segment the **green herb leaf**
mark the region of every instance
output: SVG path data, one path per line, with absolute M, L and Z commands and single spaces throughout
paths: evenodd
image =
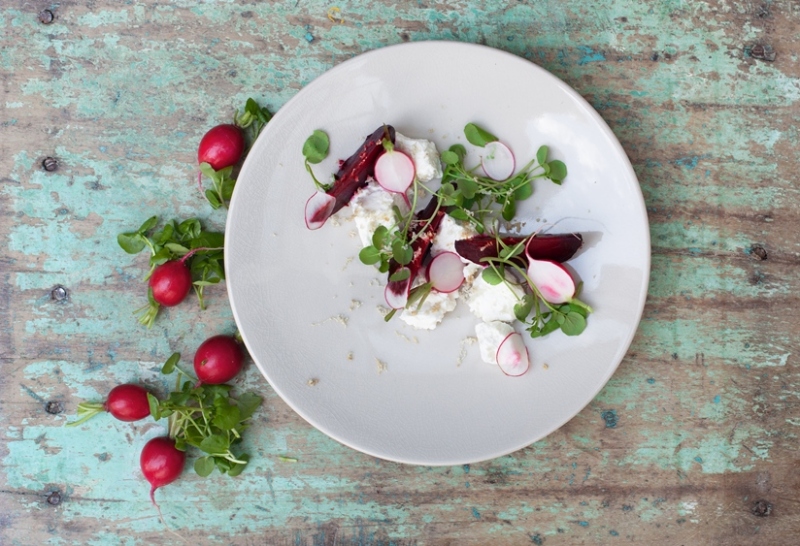
M 580 334 L 585 330 L 587 323 L 585 317 L 579 313 L 573 311 L 568 313 L 561 324 L 561 329 L 567 336 L 575 336 Z
M 388 228 L 383 225 L 379 225 L 375 230 L 372 236 L 372 242 L 374 247 L 378 249 L 382 248 L 384 244 L 385 239 L 388 234 Z
M 215 434 L 204 437 L 198 446 L 202 451 L 211 454 L 225 453 L 229 448 L 230 444 L 225 436 L 220 434 Z
M 466 211 L 462 208 L 458 208 L 449 211 L 448 213 L 452 218 L 463 221 L 467 221 L 471 218 Z
M 549 150 L 547 145 L 542 145 L 537 151 L 536 156 L 536 160 L 539 165 L 543 165 L 547 163 L 547 158 Z
M 327 134 L 320 130 L 315 130 L 309 138 L 305 142 L 302 151 L 303 155 L 310 164 L 317 164 L 324 160 L 327 157 L 329 148 L 329 139 Z
M 207 200 L 214 210 L 218 209 L 223 205 L 216 193 L 212 189 L 207 189 L 204 193 Z
M 554 182 L 561 182 L 567 175 L 567 170 L 566 166 L 561 160 L 555 160 L 548 163 L 549 167 L 549 178 Z
M 453 151 L 448 150 L 441 153 L 441 161 L 446 165 L 455 165 L 461 161 L 460 157 Z
M 372 265 L 377 263 L 381 261 L 381 251 L 374 246 L 367 246 L 362 249 L 359 253 L 359 258 L 361 262 L 367 265 Z
M 495 286 L 500 284 L 504 281 L 502 268 L 495 268 L 491 266 L 487 266 L 482 272 L 481 275 L 484 281 L 490 285 Z
M 464 128 L 464 132 L 468 142 L 476 146 L 483 147 L 490 142 L 496 141 L 499 139 L 487 131 L 472 123 L 468 123 Z
M 215 403 L 216 412 L 212 420 L 212 424 L 222 430 L 230 430 L 236 428 L 241 419 L 240 410 L 236 405 L 232 405 L 228 399 L 223 398 L 219 404 Z
M 136 232 L 143 235 L 148 231 L 157 225 L 158 221 L 158 216 L 152 216 L 145 221 L 139 228 Z
M 120 247 L 127 253 L 132 254 L 136 254 L 145 248 L 146 244 L 144 236 L 135 232 L 125 232 L 117 235 L 117 240 Z
M 147 398 L 151 416 L 156 420 L 158 420 L 161 418 L 160 409 L 160 405 L 159 400 L 152 394 L 147 392 Z
M 194 464 L 194 469 L 197 474 L 202 477 L 206 477 L 210 475 L 213 471 L 215 467 L 215 463 L 212 457 L 205 456 L 207 457 L 202 457 L 196 460 Z
M 401 265 L 406 265 L 411 262 L 413 255 L 413 251 L 410 245 L 408 245 L 405 241 L 398 239 L 393 242 L 392 247 L 392 257 Z
M 525 322 L 533 307 L 534 301 L 533 297 L 527 293 L 514 307 L 514 312 L 516 319 L 521 322 Z
M 174 371 L 176 366 L 180 360 L 180 353 L 176 352 L 169 357 L 163 366 L 161 370 L 161 374 L 169 374 Z
M 467 152 L 466 148 L 460 144 L 451 145 L 448 151 L 455 153 L 458 157 L 460 162 L 463 162 L 466 156 Z
M 533 184 L 528 180 L 518 186 L 517 185 L 513 195 L 516 201 L 520 201 L 524 200 L 530 197 L 533 193 Z
M 240 413 L 240 418 L 242 422 L 250 418 L 258 408 L 262 402 L 262 398 L 254 393 L 248 392 L 239 396 L 236 400 Z
M 513 220 L 516 212 L 516 205 L 515 200 L 512 193 L 506 200 L 503 204 L 501 214 L 504 220 L 509 221 Z
M 189 249 L 182 245 L 177 243 L 166 243 L 164 246 L 174 253 L 181 256 L 187 254 L 189 251 Z
M 389 277 L 389 281 L 393 282 L 397 282 L 405 280 L 409 278 L 411 273 L 410 269 L 406 267 L 403 267 Z

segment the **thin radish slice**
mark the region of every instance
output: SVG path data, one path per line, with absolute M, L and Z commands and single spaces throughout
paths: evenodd
M 412 277 L 410 274 L 407 279 L 400 281 L 389 281 L 385 288 L 384 294 L 387 305 L 393 309 L 400 309 L 404 308 L 408 300 L 409 293 L 411 286 Z M 400 269 L 404 269 L 408 270 L 407 266 Z
M 497 350 L 496 359 L 497 363 L 500 368 L 506 375 L 515 377 L 523 375 L 529 369 L 529 356 L 527 348 L 521 335 L 516 332 L 512 332 L 503 340 Z
M 575 294 L 576 286 L 571 274 L 561 265 L 555 262 L 542 260 L 530 260 L 528 265 L 527 272 L 529 278 L 545 300 L 552 304 L 559 304 L 571 301 Z
M 432 288 L 438 292 L 449 293 L 454 291 L 461 287 L 464 281 L 464 264 L 458 254 L 449 251 L 440 253 L 433 258 L 428 267 L 427 274 L 428 279 L 432 284 Z
M 318 191 L 308 199 L 305 208 L 305 220 L 307 228 L 311 230 L 319 229 L 331 215 L 336 202 L 336 198 L 323 192 Z
M 415 176 L 415 167 L 411 158 L 403 152 L 395 150 L 391 151 L 387 151 L 380 156 L 375 164 L 374 173 L 374 177 L 381 186 L 388 191 L 404 195 L 412 184 Z
M 485 154 L 481 159 L 481 165 L 483 170 L 488 177 L 497 180 L 504 180 L 510 177 L 513 173 L 515 169 L 515 158 L 512 151 L 504 144 L 498 141 L 488 142 L 484 147 Z

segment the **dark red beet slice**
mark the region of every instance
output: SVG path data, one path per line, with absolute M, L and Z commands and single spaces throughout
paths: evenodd
M 533 259 L 553 261 L 561 263 L 570 260 L 581 246 L 583 241 L 581 234 L 576 233 L 568 234 L 542 234 L 531 237 L 525 253 L 518 256 L 520 265 L 526 266 L 529 257 Z M 498 257 L 498 251 L 497 244 L 494 235 L 479 235 L 468 239 L 456 241 L 455 246 L 456 252 L 465 259 L 477 264 L 484 265 L 480 259 L 490 257 Z M 524 240 L 524 237 L 514 236 L 501 236 L 502 241 L 507 245 L 512 246 Z
M 398 281 L 391 281 L 387 283 L 386 291 L 390 292 L 395 295 L 398 299 L 402 299 L 403 292 L 407 296 L 412 282 L 422 267 L 423 262 L 430 248 L 431 243 L 438 230 L 445 212 L 440 208 L 436 209 L 437 201 L 434 197 L 425 208 L 417 213 L 415 222 L 409 230 L 409 238 L 415 237 L 424 227 L 424 233 L 411 244 L 413 254 L 411 262 L 405 266 L 411 271 L 408 280 Z M 394 260 L 390 260 L 389 277 L 402 268 L 403 266 Z

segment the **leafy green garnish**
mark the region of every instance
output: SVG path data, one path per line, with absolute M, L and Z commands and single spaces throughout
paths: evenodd
M 272 115 L 266 107 L 261 107 L 253 98 L 248 98 L 241 114 L 237 110 L 234 116 L 234 123 L 244 130 L 247 137 L 248 144 L 248 148 L 252 145 L 263 128 L 271 119 Z
M 478 126 L 472 123 L 468 123 L 464 129 L 465 136 L 470 143 L 476 146 L 483 147 L 487 144 L 498 140 L 498 138 L 492 134 Z
M 319 191 L 327 192 L 332 188 L 333 184 L 325 184 L 319 181 L 316 177 L 311 166 L 313 164 L 317 164 L 321 162 L 327 157 L 329 150 L 329 137 L 323 130 L 314 130 L 312 134 L 305 142 L 302 149 L 303 156 L 305 157 L 305 167 Z
M 261 403 L 261 397 L 251 392 L 245 393 L 236 398 L 230 396 L 231 387 L 227 385 L 202 385 L 177 366 L 180 356 L 175 352 L 162 368 L 162 372 L 167 374 L 177 370 L 176 388 L 166 400 L 160 401 L 153 395 L 148 396 L 152 416 L 157 420 L 168 416 L 170 436 L 175 439 L 177 448 L 185 451 L 188 446 L 196 447 L 206 455 L 196 460 L 194 467 L 199 476 L 209 476 L 216 467 L 221 473 L 236 476 L 244 469 L 250 459 L 248 455 L 235 453 L 233 448 L 239 444 L 252 416 Z
M 121 233 L 117 237 L 120 247 L 130 254 L 138 253 L 146 247 L 150 250 L 150 268 L 144 280 L 148 279 L 157 266 L 171 260 L 181 259 L 189 269 L 193 282 L 193 287 L 198 298 L 201 309 L 205 309 L 204 287 L 215 284 L 225 279 L 223 256 L 224 233 L 205 231 L 197 218 L 191 218 L 183 221 L 171 220 L 158 230 L 154 230 L 158 223 L 158 217 L 154 216 L 149 218 L 135 231 Z M 148 304 L 134 312 L 140 314 L 139 322 L 149 327 L 153 325 L 160 307 L 153 298 L 152 291 L 148 289 Z

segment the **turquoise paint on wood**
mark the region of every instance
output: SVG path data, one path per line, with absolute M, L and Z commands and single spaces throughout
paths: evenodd
M 404 2 L 397 4 L 339 4 L 344 23 L 328 21 L 330 3 L 179 1 L 163 4 L 142 0 L 103 6 L 75 0 L 54 5 L 57 20 L 47 27 L 36 22 L 41 5 L 17 6 L 0 11 L 0 57 L 4 95 L 0 107 L 0 363 L 0 466 L 0 543 L 153 544 L 166 536 L 136 469 L 138 447 L 162 430 L 162 423 L 122 424 L 103 416 L 74 431 L 62 427 L 80 399 L 99 397 L 117 382 L 139 379 L 161 393 L 168 388 L 157 367 L 174 350 L 189 354 L 209 333 L 234 329 L 223 287 L 209 289 L 207 312 L 185 305 L 163 314 L 153 331 L 140 331 L 129 312 L 141 304 L 145 257 L 124 255 L 113 238 L 155 212 L 165 218 L 195 216 L 221 229 L 225 214 L 209 210 L 196 190 L 194 148 L 203 132 L 252 95 L 275 111 L 320 73 L 364 51 L 408 40 L 444 39 L 484 43 L 530 59 L 565 80 L 594 105 L 619 137 L 638 174 L 649 210 L 654 251 L 650 294 L 641 327 L 627 358 L 596 400 L 562 429 L 516 454 L 465 468 L 416 468 L 378 461 L 341 446 L 310 427 L 282 403 L 251 367 L 240 381 L 241 389 L 264 389 L 266 401 L 246 441 L 254 456 L 252 467 L 236 480 L 191 475 L 157 493 L 168 525 L 197 543 L 354 544 L 463 544 L 656 543 L 784 543 L 795 534 L 799 506 L 790 502 L 800 485 L 795 467 L 800 383 L 796 364 L 798 329 L 792 317 L 798 291 L 797 103 L 800 98 L 800 74 L 795 67 L 798 14 L 783 3 L 653 1 L 649 2 Z M 753 58 L 754 44 L 769 44 L 778 53 L 774 63 Z M 751 514 L 756 499 L 775 503 L 773 514 L 762 518 Z M 38 165 L 47 154 L 60 158 L 59 171 L 45 174 Z M 52 301 L 49 290 L 58 283 L 70 290 L 65 302 Z M 60 401 L 67 411 L 53 416 L 42 409 L 48 401 Z M 52 491 L 61 491 L 60 505 L 46 502 Z M 766 250 L 766 261 L 753 251 L 754 244 Z

